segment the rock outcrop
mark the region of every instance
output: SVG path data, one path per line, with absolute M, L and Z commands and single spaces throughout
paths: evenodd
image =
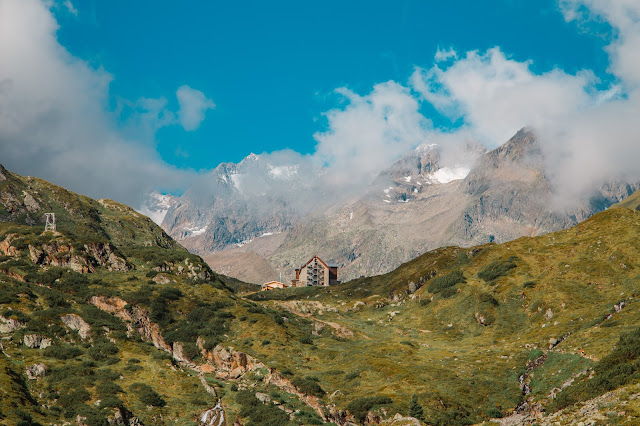
M 77 331 L 82 339 L 86 339 L 90 336 L 91 328 L 89 324 L 82 319 L 79 315 L 73 314 L 68 314 L 61 316 L 61 320 L 66 326 L 72 330 Z
M 15 319 L 11 318 L 6 318 L 0 315 L 0 333 L 10 333 L 24 327 L 26 326 Z
M 34 334 L 28 334 L 23 336 L 23 344 L 28 347 L 31 348 L 44 349 L 52 345 L 52 341 L 50 338 L 44 337 L 40 335 Z
M 126 272 L 134 267 L 123 258 L 119 256 L 114 252 L 114 248 L 108 243 L 86 243 L 80 249 L 61 238 L 49 242 L 41 245 L 29 245 L 29 255 L 32 262 L 38 265 L 45 266 L 53 266 L 70 268 L 76 272 L 83 273 L 94 273 L 98 267 L 103 267 L 110 271 L 115 271 Z
M 127 323 L 130 332 L 136 332 L 144 339 L 152 342 L 154 346 L 167 352 L 172 353 L 172 347 L 165 342 L 158 325 L 151 322 L 147 311 L 139 307 L 130 305 L 124 300 L 118 297 L 94 296 L 90 299 L 90 303 L 102 310 L 113 314 Z
M 39 364 L 34 364 L 28 367 L 27 367 L 25 372 L 29 380 L 35 380 L 45 376 L 47 369 L 46 365 L 45 365 L 41 363 L 37 363 Z

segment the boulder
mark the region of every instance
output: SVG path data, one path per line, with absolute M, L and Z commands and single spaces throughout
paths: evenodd
M 25 327 L 25 325 L 14 319 L 10 318 L 5 318 L 2 316 L 0 316 L 0 333 L 10 333 L 21 328 Z
M 45 376 L 47 369 L 46 365 L 39 363 L 40 364 L 36 364 L 32 365 L 26 369 L 26 374 L 29 380 L 34 380 Z
M 28 211 L 32 213 L 34 213 L 40 210 L 40 206 L 31 194 L 25 192 L 24 200 L 24 204 Z
M 158 284 L 168 284 L 172 281 L 171 280 L 168 275 L 167 275 L 163 273 L 158 273 L 153 279 L 154 282 Z
M 271 402 L 271 400 L 270 396 L 264 393 L 258 392 L 256 392 L 255 395 L 256 399 L 257 399 L 264 404 L 267 404 Z
M 52 339 L 35 334 L 30 334 L 23 337 L 23 344 L 29 348 L 33 348 L 44 349 L 52 345 Z
M 320 322 L 314 321 L 313 326 L 312 334 L 316 336 L 319 336 L 322 332 L 325 327 L 325 324 Z
M 73 314 L 68 314 L 61 317 L 62 322 L 70 329 L 78 332 L 78 333 L 82 339 L 86 339 L 89 337 L 91 329 L 90 325 L 83 320 L 79 315 Z
M 180 362 L 189 362 L 190 360 L 184 355 L 184 351 L 182 343 L 178 342 L 174 342 L 172 346 L 172 355 L 174 359 Z

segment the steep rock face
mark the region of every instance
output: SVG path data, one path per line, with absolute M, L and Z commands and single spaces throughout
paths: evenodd
M 158 325 L 150 321 L 148 312 L 141 308 L 136 306 L 130 307 L 125 300 L 117 297 L 93 296 L 90 300 L 91 304 L 104 311 L 110 313 L 123 320 L 128 324 L 130 331 L 135 331 L 146 340 L 151 341 L 155 347 L 166 351 L 172 354 L 172 347 L 165 342 Z
M 533 236 L 569 227 L 631 194 L 639 187 L 637 183 L 612 181 L 595 192 L 592 197 L 568 208 L 553 208 L 557 195 L 545 172 L 544 153 L 531 130 L 523 129 L 494 151 L 471 143 L 449 151 L 435 145 L 424 145 L 407 154 L 378 176 L 365 192 L 356 198 L 346 198 L 327 204 L 312 214 L 299 214 L 290 199 L 282 198 L 279 205 L 272 198 L 283 193 L 258 184 L 263 192 L 249 191 L 247 176 L 256 177 L 250 170 L 262 169 L 267 176 L 269 170 L 256 155 L 237 165 L 228 163 L 220 166 L 211 177 L 212 182 L 180 200 L 180 204 L 165 218 L 164 227 L 190 249 L 202 254 L 219 251 L 207 257 L 211 264 L 224 269 L 225 274 L 256 283 L 272 280 L 282 272 L 284 282 L 291 278 L 294 270 L 316 253 L 325 261 L 339 265 L 339 279 L 346 280 L 360 276 L 384 273 L 428 250 L 451 244 L 466 246 L 494 241 L 501 242 L 524 236 Z M 208 194 L 212 202 L 196 204 L 196 194 Z M 242 263 L 248 261 L 257 267 L 250 270 Z M 280 239 L 268 234 L 281 232 Z
M 98 267 L 104 267 L 110 271 L 116 271 L 125 272 L 130 270 L 134 267 L 122 257 L 118 256 L 114 251 L 114 248 L 108 243 L 87 243 L 78 249 L 72 244 L 61 238 L 41 245 L 31 244 L 28 246 L 30 259 L 37 265 L 48 266 L 67 267 L 77 272 L 84 273 L 95 272 Z
M 544 171 L 544 155 L 534 134 L 526 129 L 522 129 L 506 143 L 480 157 L 477 163 L 463 182 L 463 189 L 470 197 L 470 202 L 452 229 L 450 242 L 454 244 L 468 245 L 494 241 L 503 242 L 525 235 L 530 236 L 538 235 L 570 227 L 630 195 L 638 188 L 638 183 L 631 184 L 617 180 L 610 182 L 595 192 L 591 199 L 576 204 L 569 208 L 554 207 L 554 190 Z
M 299 219 L 299 209 L 293 207 L 299 201 L 292 194 L 302 187 L 309 186 L 307 174 L 298 173 L 299 166 L 274 161 L 252 154 L 238 164 L 230 163 L 222 163 L 201 182 L 197 183 L 177 200 L 173 201 L 164 218 L 162 225 L 167 232 L 192 252 L 202 254 L 230 247 L 240 246 L 264 234 L 283 232 Z

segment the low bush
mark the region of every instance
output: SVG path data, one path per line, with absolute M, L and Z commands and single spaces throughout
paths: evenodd
M 239 416 L 248 420 L 245 424 L 248 426 L 259 425 L 282 426 L 289 424 L 289 415 L 272 404 L 264 404 L 255 397 L 253 392 L 244 390 L 237 392 L 235 400 L 241 407 L 239 412 Z
M 162 407 L 166 405 L 166 401 L 155 391 L 149 386 L 145 384 L 141 383 L 135 383 L 130 386 L 130 390 L 137 395 L 139 400 L 145 405 L 150 406 Z
M 83 354 L 83 351 L 79 347 L 70 345 L 65 343 L 56 343 L 51 346 L 44 349 L 44 354 L 46 357 L 50 357 L 58 359 L 65 360 L 76 358 Z
M 299 339 L 300 343 L 304 344 L 308 344 L 309 345 L 313 344 L 313 341 L 311 337 L 309 336 L 304 336 Z
M 491 418 L 501 418 L 503 417 L 503 413 L 497 408 L 492 408 L 488 410 L 487 411 L 487 416 Z
M 440 296 L 443 298 L 449 298 L 455 296 L 457 293 L 457 289 L 454 287 L 444 288 L 440 293 Z
M 368 412 L 375 406 L 391 404 L 393 402 L 390 397 L 375 396 L 367 397 L 359 398 L 350 402 L 346 407 L 349 412 L 354 415 L 355 418 L 362 423 L 365 419 Z
M 466 282 L 463 274 L 461 270 L 456 270 L 446 275 L 439 277 L 433 278 L 428 286 L 428 291 L 432 293 L 437 293 L 443 291 L 444 289 L 452 287 L 460 283 Z
M 93 347 L 89 348 L 88 352 L 92 359 L 99 361 L 103 361 L 108 359 L 110 355 L 114 355 L 118 353 L 118 347 L 114 343 L 104 338 L 94 340 Z
M 519 259 L 515 256 L 512 256 L 505 260 L 498 260 L 491 263 L 478 273 L 479 278 L 486 282 L 492 282 L 503 276 L 507 275 L 510 270 L 517 267 L 516 262 Z
M 489 304 L 494 306 L 498 306 L 499 302 L 496 300 L 494 296 L 488 293 L 484 292 L 483 292 L 478 295 L 478 299 L 480 303 L 485 304 Z
M 292 382 L 300 391 L 308 395 L 319 397 L 319 398 L 323 397 L 326 393 L 319 383 L 317 378 L 308 376 L 303 378 L 293 378 Z
M 360 376 L 360 372 L 359 371 L 356 371 L 349 373 L 345 375 L 345 379 L 348 380 L 352 380 L 357 378 Z

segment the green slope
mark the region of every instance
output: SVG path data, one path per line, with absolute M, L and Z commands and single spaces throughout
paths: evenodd
M 393 397 L 398 409 L 405 412 L 411 393 L 417 393 L 431 423 L 449 424 L 480 421 L 484 417 L 510 413 L 524 398 L 551 408 L 550 389 L 562 387 L 569 379 L 592 366 L 610 352 L 623 334 L 636 330 L 640 323 L 638 296 L 640 249 L 640 212 L 619 208 L 600 213 L 571 229 L 536 238 L 523 238 L 501 245 L 487 245 L 470 249 L 444 248 L 426 254 L 385 275 L 357 280 L 329 289 L 294 289 L 250 296 L 255 300 L 273 306 L 287 306 L 298 311 L 317 309 L 318 304 L 325 305 L 315 319 L 342 324 L 354 331 L 357 337 L 343 345 L 319 343 L 315 358 L 321 361 L 309 367 L 313 374 L 327 381 L 328 392 L 341 389 L 343 403 L 363 395 L 377 394 Z M 518 381 L 529 360 L 544 354 L 547 361 L 525 378 L 532 388 L 530 395 L 522 396 Z M 424 285 L 412 295 L 408 291 L 411 282 Z M 562 341 L 549 351 L 550 339 Z M 617 314 L 614 307 L 622 302 L 625 307 Z M 357 374 L 358 380 L 344 380 Z M 465 282 L 456 282 L 460 274 Z M 331 376 L 336 369 L 341 375 Z M 605 386 L 599 392 L 611 390 Z
M 246 286 L 213 273 L 198 256 L 191 255 L 145 217 L 115 202 L 90 200 L 38 179 L 21 177 L 0 168 L 0 278 L 0 421 L 9 424 L 59 424 L 83 418 L 86 424 L 106 424 L 117 415 L 137 418 L 146 424 L 196 424 L 200 415 L 220 402 L 227 424 L 270 424 L 373 423 L 422 410 L 427 424 L 469 424 L 518 412 L 535 420 L 542 406 L 548 413 L 567 406 L 558 416 L 569 423 L 581 417 L 580 401 L 620 388 L 604 396 L 613 408 L 624 405 L 625 416 L 607 413 L 609 424 L 640 413 L 637 400 L 624 396 L 638 387 L 635 334 L 640 322 L 638 294 L 640 255 L 640 212 L 624 208 L 609 209 L 568 230 L 544 236 L 465 249 L 449 247 L 429 252 L 385 275 L 363 278 L 329 288 L 300 288 L 239 296 L 231 290 Z M 59 218 L 59 233 L 43 233 L 43 213 L 53 210 Z M 27 368 L 43 363 L 47 372 L 41 377 L 27 380 Z M 31 347 L 35 336 L 52 344 L 46 348 Z M 79 317 L 90 329 L 78 332 Z M 411 418 L 393 424 L 411 424 Z M 528 392 L 520 389 L 520 376 Z

